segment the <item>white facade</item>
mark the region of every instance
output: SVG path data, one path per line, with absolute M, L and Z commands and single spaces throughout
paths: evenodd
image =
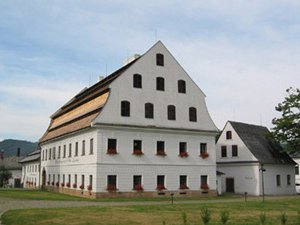
M 21 183 L 23 183 L 23 187 L 26 188 L 39 188 L 40 186 L 40 161 L 34 161 L 32 162 L 22 163 L 22 172 Z
M 295 167 L 295 183 L 300 185 L 300 175 L 299 171 L 300 165 L 300 157 L 296 157 L 292 159 L 295 161 L 296 164 Z
M 59 185 L 69 183 L 69 189 L 79 190 L 82 183 L 85 191 L 88 185 L 92 185 L 92 192 L 99 193 L 107 193 L 108 179 L 113 175 L 116 179 L 116 185 L 117 191 L 127 193 L 134 192 L 134 176 L 140 176 L 143 192 L 156 192 L 159 176 L 163 176 L 163 182 L 167 191 L 180 191 L 180 184 L 184 179 L 189 192 L 201 192 L 203 181 L 207 179 L 207 183 L 211 191 L 216 191 L 216 170 L 215 147 L 215 137 L 217 129 L 208 113 L 205 102 L 205 96 L 160 41 L 158 42 L 119 76 L 109 85 L 109 97 L 100 113 L 93 121 L 90 128 L 64 135 L 41 143 L 41 167 L 46 177 L 46 182 L 51 185 L 57 182 Z M 130 103 L 130 116 L 121 116 L 121 101 L 126 101 Z M 145 118 L 145 103 L 151 103 L 153 107 L 153 118 Z M 142 82 L 141 88 L 133 87 L 133 74 L 141 74 Z M 115 140 L 117 154 L 108 154 L 108 140 Z M 175 106 L 176 118 L 171 121 L 168 117 L 168 109 L 170 105 Z M 142 155 L 133 154 L 134 141 L 141 143 Z M 164 78 L 164 90 L 157 90 L 157 77 Z M 185 93 L 178 93 L 178 80 L 185 81 Z M 157 142 L 163 143 L 165 155 L 157 155 Z M 156 65 L 156 54 L 163 54 L 164 60 L 163 66 Z M 179 145 L 185 146 L 188 157 L 179 157 Z M 196 121 L 190 121 L 189 111 L 191 107 L 196 109 Z M 200 144 L 205 146 L 207 153 L 205 158 L 200 156 Z M 83 142 L 85 142 L 85 154 L 82 154 Z M 94 150 L 90 154 L 91 142 Z M 78 155 L 75 154 L 78 142 Z M 64 147 L 66 152 L 64 157 Z M 60 158 L 58 152 L 60 148 Z
M 232 125 L 231 122 L 227 122 L 217 143 L 216 151 L 217 169 L 225 174 L 222 181 L 222 192 L 232 192 L 240 194 L 244 194 L 246 192 L 251 195 L 262 195 L 263 191 L 263 184 L 264 186 L 264 194 L 269 195 L 280 195 L 295 194 L 294 164 L 266 163 L 261 162 L 259 158 L 255 157 L 245 142 L 241 138 Z M 226 136 L 227 132 L 231 132 L 231 139 Z M 237 146 L 235 151 L 232 146 Z M 262 175 L 262 167 L 264 171 Z M 226 149 L 226 155 L 225 152 L 225 147 Z M 263 151 L 261 154 L 264 155 Z

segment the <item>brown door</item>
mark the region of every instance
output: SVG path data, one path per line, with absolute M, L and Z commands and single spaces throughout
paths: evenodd
M 234 178 L 226 178 L 226 192 L 230 192 L 234 193 Z

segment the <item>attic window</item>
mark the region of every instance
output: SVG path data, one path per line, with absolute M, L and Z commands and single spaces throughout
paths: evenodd
M 164 79 L 163 77 L 157 77 L 156 80 L 156 90 L 163 91 L 165 90 Z
M 238 146 L 236 145 L 232 145 L 232 157 L 237 157 L 238 155 Z
M 189 121 L 194 122 L 198 121 L 197 120 L 197 111 L 195 107 L 190 107 L 189 110 Z
M 142 88 L 142 76 L 139 74 L 134 74 L 133 77 L 133 87 L 136 88 Z
M 186 82 L 183 80 L 178 80 L 178 93 L 186 93 Z
M 232 132 L 231 131 L 227 131 L 226 134 L 226 138 L 227 140 L 232 139 Z
M 169 105 L 168 108 L 168 120 L 176 120 L 176 109 L 174 105 Z
M 156 55 L 156 65 L 160 66 L 164 66 L 164 55 L 159 53 L 157 54 Z
M 128 117 L 130 116 L 130 102 L 128 101 L 121 101 L 121 116 Z
M 152 119 L 154 118 L 153 111 L 154 111 L 153 109 L 154 107 L 152 103 L 146 103 L 145 106 L 145 118 L 149 118 Z

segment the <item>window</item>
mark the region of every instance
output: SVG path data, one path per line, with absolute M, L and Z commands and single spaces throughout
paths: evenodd
M 227 131 L 226 134 L 226 138 L 227 140 L 232 139 L 232 132 L 231 131 Z
M 157 54 L 156 55 L 156 65 L 160 66 L 164 66 L 164 55 L 159 53 Z
M 82 143 L 82 156 L 85 155 L 85 140 L 83 140 Z
M 299 164 L 296 164 L 295 169 L 295 175 L 299 175 Z
M 189 110 L 189 121 L 194 122 L 198 121 L 197 120 L 197 112 L 196 108 L 192 107 L 190 107 Z
M 208 189 L 208 185 L 207 180 L 208 182 L 208 176 L 206 175 L 202 175 L 201 174 L 200 179 L 201 184 L 200 185 L 201 189 L 207 190 Z
M 180 175 L 179 182 L 179 189 L 188 189 L 187 182 L 187 176 L 185 175 Z
M 209 157 L 209 155 L 207 151 L 207 143 L 200 143 L 200 156 L 204 159 L 208 157 Z
M 159 155 L 165 156 L 166 155 L 165 150 L 165 145 L 164 141 L 157 141 L 157 150 L 156 154 Z
M 52 184 L 54 185 L 55 181 L 55 174 L 53 174 Z
M 178 80 L 178 93 L 186 93 L 186 84 L 184 80 Z
M 232 157 L 237 157 L 238 155 L 238 146 L 236 145 L 232 145 Z
M 121 101 L 121 116 L 128 117 L 130 116 L 130 102 L 126 101 Z
M 227 157 L 227 150 L 226 146 L 221 146 L 221 157 Z
M 68 181 L 70 187 L 71 181 L 71 175 L 69 173 L 68 177 Z
M 154 118 L 153 112 L 153 108 L 154 108 L 152 103 L 146 103 L 145 106 L 145 118 Z
M 136 88 L 142 88 L 142 76 L 139 74 L 134 74 L 133 77 L 133 87 Z
M 107 154 L 117 154 L 117 139 L 108 139 L 107 148 Z
M 179 145 L 179 156 L 182 157 L 187 157 L 188 156 L 187 149 L 187 143 L 185 142 L 180 142 Z
M 142 176 L 140 175 L 134 175 L 133 178 L 133 189 L 139 191 L 143 190 L 142 183 Z
M 61 155 L 61 146 L 59 146 L 58 149 L 58 159 L 60 159 Z
M 49 150 L 49 160 L 51 160 L 51 147 Z
M 93 176 L 91 175 L 89 175 L 89 183 L 88 190 L 92 190 L 93 182 Z
M 78 142 L 76 142 L 75 145 L 75 156 L 78 156 Z
M 57 158 L 56 157 L 56 148 L 54 146 L 53 151 L 53 159 Z
M 287 177 L 287 185 L 290 186 L 291 184 L 291 175 L 288 174 Z
M 140 140 L 134 140 L 133 143 L 133 154 L 137 155 L 141 155 L 143 154 L 142 149 L 142 141 Z
M 64 145 L 63 148 L 63 158 L 67 157 L 66 156 L 66 145 Z
M 168 108 L 168 120 L 176 120 L 176 109 L 174 105 L 169 105 Z
M 66 185 L 65 184 L 65 174 L 63 174 L 63 177 L 62 186 Z
M 48 156 L 48 152 L 46 148 L 45 153 L 45 161 L 47 161 Z
M 85 181 L 85 178 L 83 174 L 81 177 L 81 184 L 84 188 Z
M 116 188 L 117 186 L 117 176 L 115 175 L 108 175 L 107 178 L 107 189 L 108 191 L 112 191 L 118 189 Z
M 162 190 L 166 189 L 165 186 L 165 176 L 163 175 L 158 175 L 157 178 L 157 190 Z
M 160 77 L 157 77 L 156 80 L 156 90 L 163 91 L 165 90 L 165 87 L 164 78 Z
M 94 142 L 93 144 L 93 139 L 94 138 L 90 139 L 90 154 L 93 154 L 93 150 Z
M 69 147 L 69 152 L 68 157 L 71 157 L 72 155 L 72 144 L 70 142 Z
M 75 174 L 74 177 L 74 184 L 76 184 L 76 185 L 73 185 L 73 188 L 75 186 L 75 189 L 77 187 L 77 174 Z
M 276 175 L 276 184 L 277 186 L 281 186 L 281 180 L 280 175 Z

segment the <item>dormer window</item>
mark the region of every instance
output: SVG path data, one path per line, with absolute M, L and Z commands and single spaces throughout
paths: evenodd
M 157 54 L 156 55 L 156 65 L 160 66 L 164 66 L 164 55 L 159 53 Z
M 165 87 L 164 78 L 162 77 L 157 77 L 156 80 L 156 90 L 163 91 L 165 90 L 165 88 L 164 85 Z
M 194 122 L 198 121 L 197 120 L 197 111 L 195 107 L 190 107 L 189 110 L 189 121 Z
M 183 80 L 178 80 L 178 93 L 186 93 L 186 82 Z
M 148 118 L 152 119 L 154 118 L 154 114 L 153 111 L 154 107 L 152 103 L 146 103 L 145 106 L 145 118 Z
M 130 116 L 130 102 L 128 101 L 121 101 L 121 116 L 128 117 Z
M 226 134 L 226 138 L 227 140 L 232 139 L 232 132 L 231 131 L 227 131 Z
M 134 74 L 133 77 L 133 87 L 136 88 L 142 88 L 142 76 L 139 74 Z

